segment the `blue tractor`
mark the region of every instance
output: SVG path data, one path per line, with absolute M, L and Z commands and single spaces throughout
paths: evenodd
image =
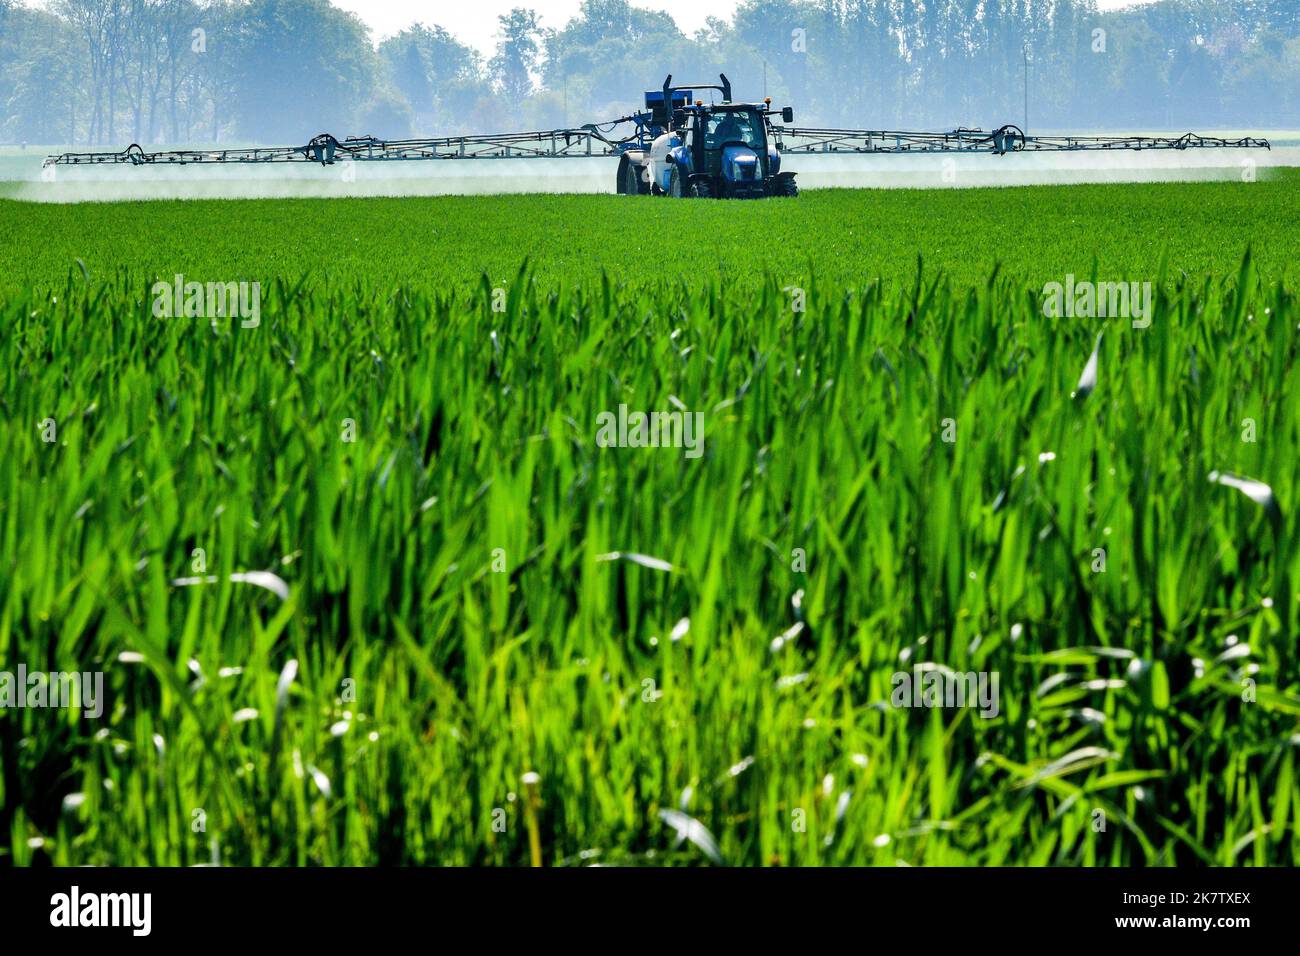
M 778 196 L 793 197 L 799 194 L 794 173 L 781 171 L 781 156 L 773 136 L 770 117 L 779 114 L 786 125 L 794 121 L 792 108 L 772 111 L 769 98 L 760 103 L 732 103 L 730 81 L 722 74 L 719 85 L 673 86 L 670 74 L 661 90 L 645 93 L 644 125 L 649 134 L 639 144 L 623 151 L 618 169 L 617 192 L 627 195 L 665 195 L 677 198 L 760 198 Z M 721 104 L 707 104 L 693 96 L 700 90 L 717 90 L 723 95 Z

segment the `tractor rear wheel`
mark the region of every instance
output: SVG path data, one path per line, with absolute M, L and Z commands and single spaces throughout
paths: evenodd
M 620 196 L 637 196 L 647 192 L 645 184 L 641 182 L 641 167 L 628 161 L 628 157 L 624 156 L 619 166 L 619 181 L 617 181 L 617 188 Z

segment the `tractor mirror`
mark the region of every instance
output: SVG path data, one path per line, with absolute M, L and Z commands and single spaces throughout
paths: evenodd
M 782 111 L 782 118 L 783 122 L 788 124 L 793 122 L 794 116 L 792 107 L 785 107 Z

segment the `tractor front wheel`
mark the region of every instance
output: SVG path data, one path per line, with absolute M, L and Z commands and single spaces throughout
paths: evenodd
M 708 180 L 700 179 L 691 184 L 689 192 L 692 197 L 705 199 L 713 197 L 713 192 L 712 185 Z
M 772 195 L 779 197 L 786 197 L 793 198 L 799 196 L 799 190 L 796 182 L 792 176 L 781 176 L 777 180 L 773 188 Z

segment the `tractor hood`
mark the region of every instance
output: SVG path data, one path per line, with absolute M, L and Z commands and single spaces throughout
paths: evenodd
M 763 169 L 758 155 L 752 148 L 739 144 L 729 144 L 722 149 L 721 173 L 724 180 L 734 183 L 762 182 L 764 177 Z

